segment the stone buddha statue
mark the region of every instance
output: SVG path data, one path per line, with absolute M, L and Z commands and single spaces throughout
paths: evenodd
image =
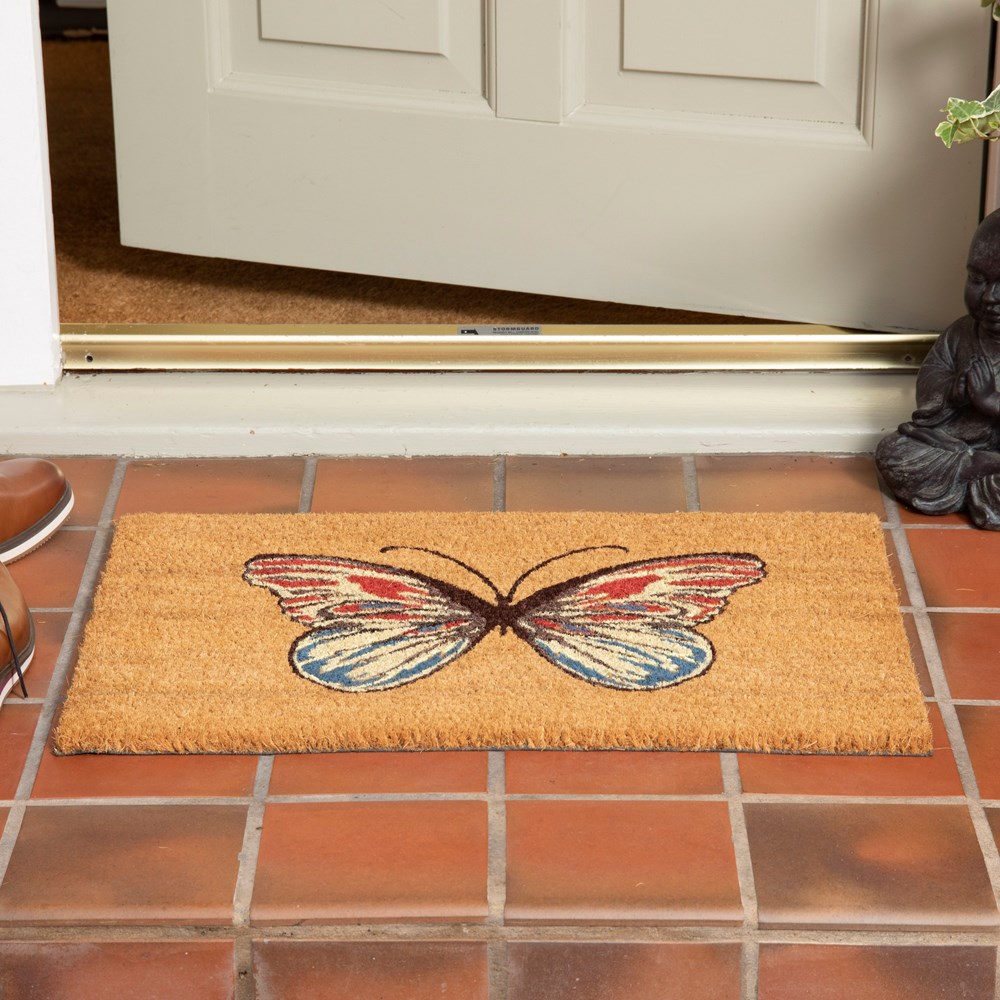
M 1000 210 L 987 217 L 975 231 L 969 254 L 965 298 L 968 314 L 952 324 L 936 341 L 919 370 L 916 387 L 917 407 L 910 420 L 879 442 L 875 455 L 877 466 L 894 494 L 913 511 L 933 515 L 964 511 L 978 528 L 1000 530 L 1000 395 L 996 383 L 1000 370 Z

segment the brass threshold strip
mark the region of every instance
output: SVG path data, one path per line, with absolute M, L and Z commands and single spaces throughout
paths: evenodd
M 538 327 L 427 325 L 62 324 L 61 331 L 65 371 L 222 371 L 473 370 L 734 371 L 822 370 L 916 371 L 937 335 L 933 333 L 875 333 L 804 324 L 665 325 L 661 326 L 549 325 Z

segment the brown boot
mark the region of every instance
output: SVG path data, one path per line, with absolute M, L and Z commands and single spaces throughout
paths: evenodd
M 4 700 L 15 684 L 19 684 L 22 694 L 27 698 L 27 691 L 23 676 L 33 658 L 35 643 L 34 622 L 22 594 L 4 565 L 0 563 L 0 704 Z
M 29 553 L 46 541 L 59 527 L 70 513 L 74 500 L 72 490 L 59 467 L 49 461 L 33 458 L 20 458 L 0 461 L 0 563 L 9 563 Z

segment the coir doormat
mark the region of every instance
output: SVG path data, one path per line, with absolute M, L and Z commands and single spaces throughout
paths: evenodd
M 931 749 L 929 724 L 908 648 L 878 521 L 874 516 L 846 514 L 407 513 L 342 515 L 132 515 L 119 520 L 55 739 L 57 752 L 170 753 L 476 748 L 678 749 L 922 755 Z

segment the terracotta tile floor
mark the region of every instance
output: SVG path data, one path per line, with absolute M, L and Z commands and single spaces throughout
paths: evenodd
M 1000 920 L 1000 535 L 976 532 L 960 517 L 929 519 L 902 510 L 882 495 L 873 463 L 867 457 L 803 456 L 604 458 L 505 458 L 174 460 L 67 459 L 63 463 L 79 498 L 72 518 L 56 539 L 11 567 L 36 616 L 39 638 L 26 701 L 13 693 L 0 710 L 0 996 L 87 1000 L 99 997 L 384 1000 L 843 1000 L 995 1000 Z M 117 513 L 129 511 L 420 510 L 847 510 L 879 513 L 936 736 L 931 758 L 883 759 L 708 754 L 491 752 L 261 757 L 53 757 L 48 742 Z

